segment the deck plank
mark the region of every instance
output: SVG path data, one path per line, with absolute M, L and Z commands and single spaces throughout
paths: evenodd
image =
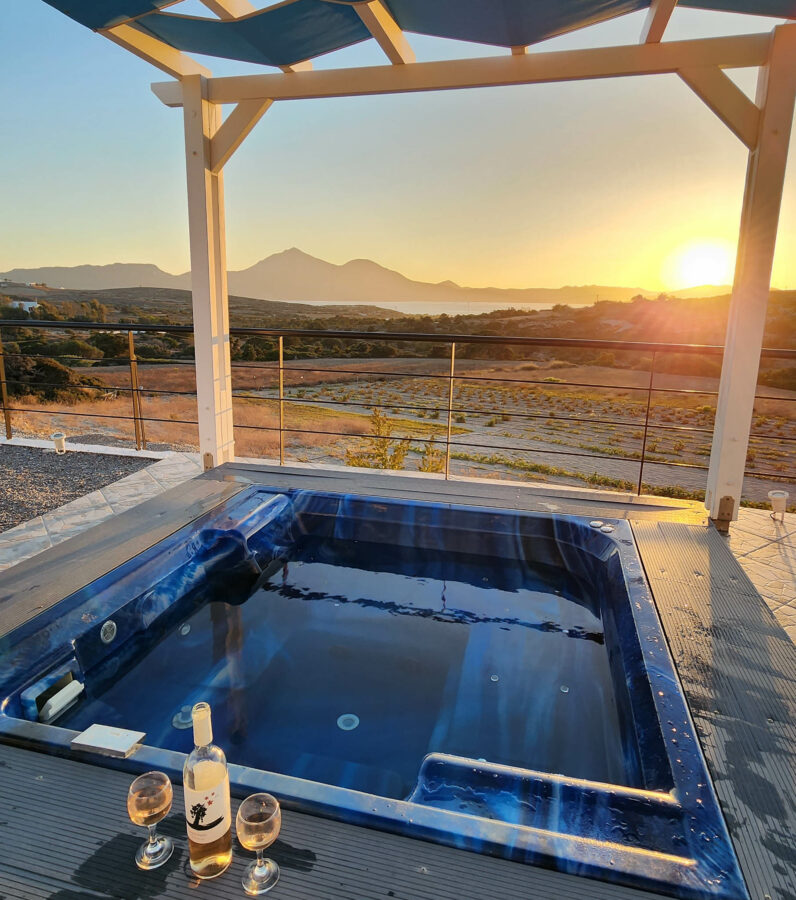
M 721 535 L 714 529 L 675 523 L 633 521 L 633 528 L 656 604 L 719 799 L 752 897 L 791 900 L 796 896 L 796 661 L 796 649 L 738 564 Z
M 161 828 L 175 840 L 175 855 L 162 869 L 148 873 L 138 872 L 132 858 L 145 833 L 126 818 L 125 800 L 131 775 L 0 744 L 0 795 L 3 799 L 3 814 L 0 820 L 0 897 L 60 900 L 119 897 L 129 900 L 165 897 L 186 900 L 200 896 L 214 900 L 240 900 L 242 870 L 254 856 L 237 849 L 231 869 L 220 878 L 203 884 L 198 894 L 196 881 L 185 871 L 187 844 L 183 820 L 179 814 L 183 800 L 180 785 L 174 785 L 174 807 Z M 271 896 L 303 900 L 463 900 L 551 900 L 653 900 L 657 895 L 460 850 L 441 845 L 285 810 L 280 838 L 270 853 L 283 868 L 280 883 Z

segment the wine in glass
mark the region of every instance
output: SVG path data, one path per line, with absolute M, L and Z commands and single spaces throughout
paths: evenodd
M 136 852 L 135 860 L 138 867 L 144 870 L 154 869 L 162 865 L 171 857 L 173 850 L 173 843 L 170 838 L 158 835 L 156 831 L 156 824 L 165 817 L 171 809 L 173 794 L 171 782 L 164 773 L 152 771 L 144 774 L 135 779 L 129 790 L 127 800 L 128 813 L 134 824 L 147 827 L 149 831 L 149 838 Z
M 246 894 L 254 896 L 267 892 L 275 886 L 279 879 L 280 872 L 278 864 L 270 859 L 263 859 L 263 851 L 273 843 L 279 834 L 281 825 L 281 813 L 279 803 L 271 794 L 260 793 L 248 796 L 241 804 L 238 810 L 236 822 L 236 829 L 239 842 L 245 849 L 256 851 L 257 859 L 245 871 L 242 884 Z

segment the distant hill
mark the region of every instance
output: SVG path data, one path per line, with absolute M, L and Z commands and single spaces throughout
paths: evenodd
M 655 296 L 658 292 L 635 288 L 594 285 L 554 288 L 501 289 L 492 287 L 472 288 L 445 281 L 436 284 L 412 280 L 371 260 L 359 259 L 340 265 L 333 264 L 293 248 L 271 255 L 246 269 L 228 272 L 229 292 L 239 296 L 265 300 L 364 303 L 383 305 L 393 302 L 442 303 L 450 302 L 452 306 L 478 301 L 494 302 L 506 305 L 536 303 L 563 303 L 573 305 L 589 305 L 597 300 L 628 301 L 635 295 Z M 172 289 L 190 289 L 190 273 L 172 275 L 153 265 L 118 263 L 104 266 L 46 267 L 31 269 L 14 269 L 0 275 L 16 283 L 45 283 L 51 287 L 75 290 L 94 290 L 141 287 Z
M 43 267 L 32 269 L 14 269 L 0 275 L 12 282 L 21 283 L 43 283 L 51 287 L 84 290 L 100 290 L 108 288 L 125 288 L 142 286 L 164 288 L 190 288 L 190 274 L 176 276 L 165 272 L 156 266 L 148 264 L 116 263 L 102 266 L 84 265 L 72 267 Z
M 668 295 L 677 297 L 681 299 L 701 299 L 710 298 L 727 295 L 731 293 L 732 289 L 732 285 L 703 285 L 701 286 L 676 290 L 667 292 Z

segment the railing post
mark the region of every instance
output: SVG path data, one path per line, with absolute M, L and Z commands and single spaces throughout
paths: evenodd
M 144 424 L 141 409 L 140 390 L 138 377 L 137 362 L 134 345 L 134 336 L 132 330 L 128 330 L 128 356 L 130 371 L 131 393 L 136 445 L 136 450 L 146 449 L 146 440 L 144 432 Z
M 456 346 L 455 342 L 451 342 L 449 382 L 448 410 L 447 427 L 445 465 L 445 479 L 449 479 L 450 469 L 450 450 L 452 430 L 452 412 L 454 392 L 455 350 Z
M 3 412 L 5 427 L 6 438 L 11 439 L 13 435 L 11 421 L 11 415 L 8 406 L 8 399 L 4 358 L 1 331 L 0 333 L 0 403 L 2 403 Z
M 279 355 L 278 364 L 279 396 L 279 449 L 280 465 L 284 465 L 284 360 L 283 337 L 281 334 L 278 339 L 278 351 Z
M 653 351 L 650 368 L 647 392 L 647 400 L 641 454 L 637 492 L 638 497 L 642 494 L 642 483 L 646 449 L 651 403 L 651 399 L 654 380 L 654 376 L 656 356 L 656 352 Z

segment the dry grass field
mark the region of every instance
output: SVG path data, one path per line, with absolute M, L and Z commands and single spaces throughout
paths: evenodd
M 643 450 L 645 490 L 694 497 L 704 488 L 718 384 L 715 378 L 656 374 L 646 430 L 648 372 L 595 365 L 576 366 L 561 360 L 544 362 L 457 360 L 452 407 L 451 471 L 460 474 L 582 484 L 625 490 L 635 489 Z M 448 359 L 319 359 L 292 361 L 285 366 L 284 451 L 288 460 L 344 462 L 347 450 L 359 451 L 367 445 L 373 408 L 385 410 L 394 439 L 410 438 L 410 449 L 403 464 L 406 469 L 421 469 L 428 440 L 435 439 L 435 454 L 445 441 L 449 403 Z M 16 397 L 13 426 L 24 433 L 43 435 L 59 429 L 78 439 L 80 435 L 134 444 L 129 372 L 125 365 L 90 369 L 109 388 L 105 399 L 83 401 L 70 406 Z M 194 362 L 139 366 L 146 439 L 150 444 L 184 449 L 197 448 Z M 763 387 L 767 399 L 758 399 L 748 460 L 747 497 L 754 501 L 764 500 L 767 491 L 796 474 L 796 393 Z M 236 451 L 239 456 L 270 458 L 279 457 L 278 369 L 275 363 L 235 363 L 233 374 Z

